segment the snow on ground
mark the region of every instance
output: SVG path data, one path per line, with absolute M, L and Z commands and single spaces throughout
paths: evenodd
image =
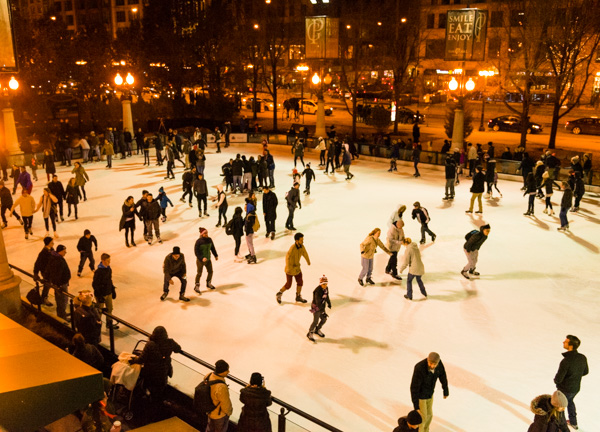
M 247 381 L 254 370 L 264 373 L 267 386 L 277 397 L 345 431 L 388 431 L 412 408 L 409 389 L 413 366 L 432 350 L 440 353 L 448 374 L 450 397 L 444 401 L 440 385 L 435 392 L 433 431 L 524 431 L 533 417 L 528 405 L 537 394 L 552 393 L 565 335 L 576 334 L 582 341 L 581 352 L 587 355 L 592 373 L 583 379 L 582 392 L 576 397 L 581 431 L 600 431 L 595 392 L 599 387 L 600 327 L 598 316 L 599 197 L 587 195 L 578 214 L 570 214 L 571 234 L 557 233 L 558 218 L 544 215 L 541 201 L 536 201 L 536 219 L 521 215 L 528 206 L 517 182 L 499 181 L 504 197 L 484 201 L 484 215 L 464 215 L 468 206 L 470 181 L 462 180 L 454 202 L 443 202 L 443 172 L 422 169 L 422 178 L 414 179 L 408 166 L 400 166 L 397 174 L 386 173 L 387 164 L 360 160 L 350 168 L 356 177 L 348 183 L 340 173 L 327 176 L 317 168 L 318 156 L 314 151 L 308 155 L 317 174 L 310 197 L 304 197 L 293 224 L 303 233 L 312 265 L 302 264 L 305 286 L 302 294 L 308 299 L 323 273 L 328 277 L 333 307 L 323 331 L 327 337 L 311 344 L 305 336 L 312 319 L 308 305 L 295 304 L 293 289 L 287 292 L 280 307 L 274 295 L 284 282 L 284 255 L 293 242 L 292 233 L 282 230 L 287 216 L 283 195 L 291 186 L 292 159 L 288 147 L 272 148 L 276 162 L 276 193 L 279 199 L 276 241 L 264 239 L 264 221 L 255 242 L 259 264 L 250 265 L 233 261 L 233 239 L 215 226 L 217 211 L 212 209 L 210 218 L 197 219 L 197 210 L 179 201 L 181 167 L 176 170 L 177 180 L 164 180 L 164 167 L 143 167 L 141 156 L 115 161 L 112 171 L 100 163 L 88 164 L 88 201 L 80 204 L 79 221 L 70 218 L 59 226 L 59 241 L 68 247 L 67 259 L 73 274 L 71 293 L 92 284 L 88 267 L 80 280 L 76 275 L 78 239 L 87 227 L 99 240 L 99 252 L 110 252 L 116 289 L 115 314 L 149 331 L 162 324 L 186 351 L 212 363 L 222 357 L 230 363 L 232 374 Z M 382 250 L 375 255 L 374 286 L 359 287 L 356 279 L 360 270 L 359 244 L 374 227 L 381 227 L 385 238 L 389 217 L 402 203 L 407 205 L 405 234 L 419 241 L 419 225 L 409 217 L 413 202 L 418 200 L 429 210 L 437 242 L 420 246 L 427 274 L 423 277 L 430 297 L 424 302 L 416 290 L 413 303 L 404 299 L 405 285 L 383 273 L 388 257 Z M 126 249 L 118 226 L 123 200 L 130 194 L 137 200 L 144 188 L 154 192 L 163 185 L 176 207 L 168 209 L 168 221 L 160 226 L 164 244 L 144 244 L 141 224 L 137 222 L 137 248 Z M 207 292 L 202 281 L 202 297 L 192 292 L 195 267 L 193 247 L 200 225 L 208 228 L 220 257 L 214 264 L 216 291 Z M 43 221 L 39 213 L 35 215 L 33 239 L 26 241 L 13 218 L 4 232 L 10 263 L 30 270 L 42 245 Z M 176 246 L 181 246 L 188 266 L 188 304 L 177 301 L 178 281 L 165 302 L 161 302 L 163 258 Z M 479 253 L 480 280 L 467 281 L 459 273 L 466 261 L 462 248 L 465 233 L 485 223 L 491 224 L 491 235 Z M 206 174 L 210 186 L 220 181 L 220 166 L 237 152 L 255 156 L 261 150 L 258 145 L 234 146 L 217 155 L 209 148 Z M 190 377 L 176 369 L 174 384 L 189 391 L 198 383 L 194 375 L 181 383 L 176 375 Z M 243 201 L 243 197 L 229 197 L 229 216 Z M 38 200 L 44 175 L 42 169 L 32 195 Z M 58 175 L 65 185 L 71 174 L 61 166 Z M 289 415 L 309 430 L 321 430 Z M 189 367 L 195 367 L 190 361 L 174 356 Z M 562 193 L 556 192 L 553 201 L 558 204 Z

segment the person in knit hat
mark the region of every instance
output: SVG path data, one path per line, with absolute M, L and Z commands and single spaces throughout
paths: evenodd
M 419 427 L 422 423 L 422 418 L 420 414 L 417 410 L 413 410 L 406 416 L 402 417 L 398 419 L 398 426 L 392 432 L 411 432 L 415 430 L 419 429 Z
M 226 432 L 228 428 L 229 419 L 233 411 L 233 409 L 227 385 L 225 383 L 225 378 L 229 373 L 229 366 L 227 362 L 223 360 L 218 360 L 215 365 L 215 371 L 208 376 L 208 381 L 221 381 L 223 385 L 219 383 L 210 386 L 211 398 L 216 406 L 214 410 L 208 413 L 208 422 L 206 432 Z
M 177 278 L 180 280 L 181 284 L 179 299 L 180 301 L 189 302 L 189 298 L 185 297 L 185 293 L 187 284 L 186 272 L 186 266 L 184 254 L 182 254 L 179 247 L 175 246 L 172 252 L 166 256 L 163 265 L 164 280 L 163 289 L 163 293 L 160 298 L 161 302 L 167 298 L 169 291 L 169 286 L 174 284 L 173 278 Z
M 565 418 L 564 411 L 568 404 L 567 398 L 562 392 L 557 390 L 552 395 L 546 394 L 538 396 L 532 400 L 530 407 L 535 416 L 533 422 L 529 427 L 528 432 L 568 432 L 569 428 Z
M 309 329 L 307 336 L 307 338 L 313 342 L 315 342 L 314 335 L 315 334 L 322 338 L 326 335 L 320 330 L 327 320 L 328 316 L 326 312 L 326 305 L 331 309 L 331 304 L 328 289 L 328 279 L 324 274 L 320 279 L 319 284 L 313 292 L 313 300 L 311 306 L 311 311 L 313 314 L 313 321 Z

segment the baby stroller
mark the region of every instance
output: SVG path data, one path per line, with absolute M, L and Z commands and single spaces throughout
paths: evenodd
M 135 394 L 139 395 L 143 394 L 143 379 L 140 379 L 141 365 L 137 364 L 130 365 L 130 361 L 141 353 L 140 344 L 146 344 L 145 339 L 137 342 L 132 353 L 122 352 L 119 356 L 117 362 L 113 364 L 110 379 L 112 386 L 109 396 L 115 407 L 123 407 L 117 409 L 118 414 L 122 416 L 127 422 L 133 418 L 132 402 Z

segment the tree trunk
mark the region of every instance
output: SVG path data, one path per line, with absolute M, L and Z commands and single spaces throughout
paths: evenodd
M 273 131 L 276 132 L 278 131 L 277 104 L 277 63 L 273 61 L 272 66 L 272 89 L 273 103 L 274 107 L 273 108 Z
M 352 99 L 352 140 L 356 142 L 357 136 L 357 129 L 356 131 L 357 123 L 357 97 L 356 97 L 358 90 L 359 73 L 357 69 L 357 62 L 355 62 L 354 79 L 354 92 L 351 91 Z
M 396 135 L 398 132 L 398 113 L 400 94 L 400 88 L 397 70 L 395 70 L 394 73 L 394 92 L 395 106 L 396 114 L 394 120 L 394 127 L 393 131 Z
M 558 128 L 559 118 L 560 104 L 560 100 L 556 97 L 553 107 L 552 120 L 549 140 L 548 145 L 548 149 L 556 149 L 556 136 Z

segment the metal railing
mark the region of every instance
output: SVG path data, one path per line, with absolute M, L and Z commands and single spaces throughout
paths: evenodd
M 341 430 L 311 415 L 276 397 L 272 396 L 271 401 L 281 407 L 278 416 L 278 432 L 285 432 L 287 419 L 285 418 L 289 413 L 293 413 L 306 420 L 328 431 L 335 432 L 342 432 Z M 60 289 L 53 284 L 40 278 L 37 278 L 32 274 L 9 263 L 10 268 L 34 280 L 36 292 L 41 296 L 40 289 L 40 284 L 60 291 Z M 152 335 L 150 333 L 114 315 L 102 310 L 99 310 L 103 315 L 148 338 Z M 76 332 L 74 314 L 75 306 L 74 301 L 77 297 L 76 295 L 62 291 L 62 295 L 69 297 L 69 307 L 71 319 L 69 324 L 72 330 Z M 215 366 L 183 350 L 180 355 L 212 371 L 215 371 Z M 107 326 L 109 334 L 109 339 L 110 351 L 115 355 L 115 336 L 113 326 Z M 243 387 L 248 386 L 248 383 L 230 374 L 226 378 Z M 45 314 L 40 303 L 36 306 L 39 313 Z

